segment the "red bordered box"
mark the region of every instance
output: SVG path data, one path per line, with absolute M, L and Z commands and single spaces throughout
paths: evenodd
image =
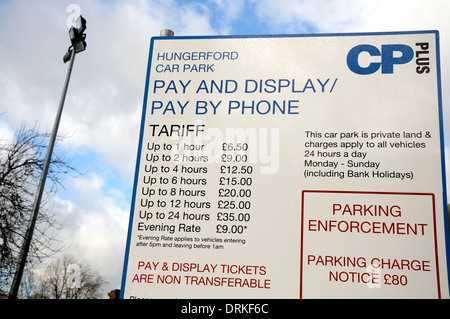
M 310 193 L 337 194 L 354 194 L 377 195 L 397 195 L 420 196 L 430 196 L 432 203 L 432 211 L 434 243 L 435 260 L 437 289 L 438 298 L 441 299 L 440 279 L 439 272 L 438 245 L 437 241 L 436 222 L 436 216 L 435 195 L 431 193 L 419 193 L 397 192 L 380 192 L 358 191 L 341 191 L 319 190 L 302 190 L 301 209 L 301 235 L 300 242 L 301 240 L 300 263 L 300 299 L 304 298 L 303 297 L 303 279 L 304 273 L 303 264 L 304 242 L 305 213 L 304 209 L 305 205 L 305 194 Z

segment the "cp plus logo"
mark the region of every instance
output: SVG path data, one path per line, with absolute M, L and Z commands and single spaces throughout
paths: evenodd
M 366 75 L 375 73 L 381 68 L 381 74 L 392 74 L 394 71 L 394 65 L 406 64 L 412 60 L 414 56 L 414 50 L 409 46 L 401 44 L 397 44 L 381 45 L 381 51 L 375 46 L 367 44 L 363 44 L 354 47 L 350 50 L 347 56 L 347 64 L 350 70 L 357 74 Z M 359 58 L 361 54 L 369 55 L 371 62 L 366 66 L 361 66 Z

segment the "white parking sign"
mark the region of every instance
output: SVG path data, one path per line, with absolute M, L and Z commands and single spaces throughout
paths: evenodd
M 151 40 L 139 145 L 121 292 L 125 298 L 449 298 L 447 262 L 447 224 L 438 33 L 434 30 L 416 32 L 266 36 L 156 37 Z

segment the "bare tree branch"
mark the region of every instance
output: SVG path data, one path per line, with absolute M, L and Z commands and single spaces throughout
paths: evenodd
M 50 135 L 45 133 L 39 133 L 35 127 L 28 129 L 25 124 L 16 132 L 14 140 L 0 139 L 0 288 L 8 287 L 13 277 L 19 251 L 22 244 L 32 209 L 35 195 L 44 163 Z M 44 197 L 41 203 L 40 210 L 27 261 L 29 267 L 35 263 L 40 262 L 47 257 L 60 250 L 60 243 L 54 239 L 52 231 L 59 229 L 63 226 L 57 222 L 56 213 L 49 205 L 49 201 L 56 191 L 63 187 L 63 182 L 67 175 L 74 176 L 80 174 L 66 158 L 54 151 L 50 167 Z
M 38 279 L 38 288 L 35 293 L 39 298 L 54 299 L 96 299 L 101 298 L 101 286 L 106 283 L 102 276 L 92 270 L 88 264 L 81 262 L 75 258 L 70 256 L 65 256 L 56 260 L 46 267 L 44 272 Z

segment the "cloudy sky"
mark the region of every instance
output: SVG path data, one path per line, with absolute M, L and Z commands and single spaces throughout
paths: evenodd
M 109 282 L 104 288 L 105 292 L 120 287 L 136 158 L 150 38 L 159 35 L 160 30 L 166 28 L 174 30 L 176 35 L 241 35 L 395 31 L 418 30 L 439 30 L 440 34 L 445 138 L 449 142 L 450 122 L 449 100 L 450 62 L 450 1 L 446 0 L 206 0 L 131 0 L 75 1 L 48 0 L 44 1 L 0 0 L 0 115 L 0 137 L 9 137 L 25 121 L 31 125 L 37 125 L 41 131 L 51 131 L 67 68 L 61 59 L 70 44 L 68 33 L 69 26 L 80 13 L 87 19 L 87 50 L 76 57 L 59 133 L 66 137 L 59 150 L 70 156 L 83 175 L 75 179 L 69 178 L 65 181 L 65 189 L 57 194 L 55 201 L 68 225 L 57 235 L 68 247 L 64 252 L 87 262 Z M 446 154 L 450 145 L 447 141 Z

